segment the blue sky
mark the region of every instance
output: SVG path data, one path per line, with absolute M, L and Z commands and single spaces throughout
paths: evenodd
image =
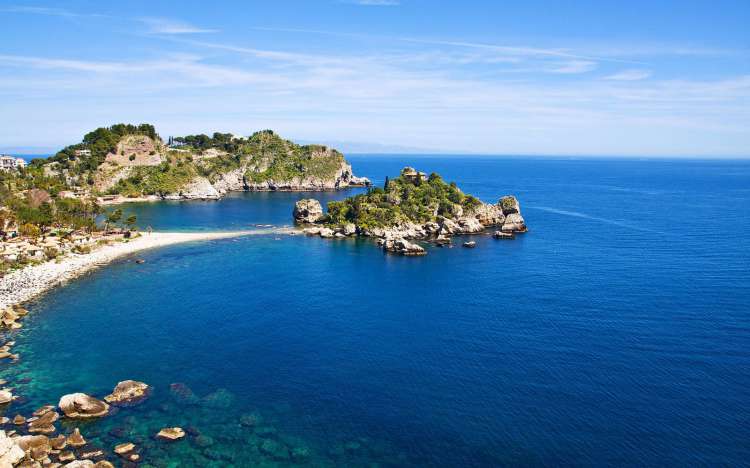
M 503 154 L 690 156 L 750 156 L 750 1 L 439 1 L 413 0 L 196 1 L 58 2 L 1 0 L 0 9 L 0 148 L 50 149 L 78 141 L 87 130 L 118 122 L 153 122 L 162 136 L 219 131 L 247 134 L 269 127 L 291 139 L 335 144 L 348 151 L 409 150 Z

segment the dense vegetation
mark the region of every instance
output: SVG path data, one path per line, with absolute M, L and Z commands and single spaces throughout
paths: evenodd
M 481 201 L 470 195 L 463 194 L 453 182 L 447 183 L 437 174 L 433 173 L 428 177 L 424 177 L 412 169 L 406 168 L 397 179 L 388 180 L 383 188 L 374 188 L 365 193 L 339 201 L 329 202 L 326 222 L 335 225 L 351 223 L 366 229 L 391 226 L 401 223 L 408 222 L 421 224 L 436 220 L 440 216 L 451 218 L 458 215 L 464 210 L 471 210 L 481 205 Z
M 317 145 L 298 145 L 277 135 L 271 129 L 254 133 L 250 138 L 242 138 L 223 133 L 214 133 L 212 137 L 204 134 L 170 138 L 170 142 L 176 149 L 168 152 L 166 161 L 159 166 L 138 167 L 125 179 L 119 181 L 109 193 L 130 196 L 176 193 L 196 176 L 204 176 L 214 183 L 219 175 L 245 167 L 244 177 L 251 183 L 262 183 L 269 180 L 286 181 L 299 177 L 316 177 L 321 179 L 334 177 L 344 160 L 342 153 Z M 208 158 L 196 158 L 208 150 L 218 150 Z

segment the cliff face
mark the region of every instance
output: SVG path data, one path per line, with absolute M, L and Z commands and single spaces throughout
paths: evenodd
M 320 191 L 335 190 L 353 186 L 365 186 L 370 184 L 369 179 L 354 176 L 351 167 L 347 162 L 342 160 L 336 170 L 329 176 L 320 176 L 299 174 L 290 178 L 271 178 L 259 181 L 248 175 L 250 167 L 246 165 L 236 169 L 217 175 L 216 179 L 212 184 L 215 190 L 222 194 L 232 191 Z

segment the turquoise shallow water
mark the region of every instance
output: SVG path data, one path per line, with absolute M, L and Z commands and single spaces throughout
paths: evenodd
M 510 243 L 476 235 L 477 249 L 431 249 L 425 258 L 388 257 L 368 240 L 325 240 L 304 237 L 262 236 L 181 245 L 142 254 L 145 264 L 124 260 L 97 271 L 32 303 L 22 331 L 14 334 L 21 360 L 0 370 L 28 400 L 9 407 L 7 414 L 25 413 L 77 390 L 103 397 L 120 379 L 139 379 L 155 386 L 152 399 L 81 428 L 85 436 L 105 449 L 129 439 L 138 443 L 146 460 L 154 466 L 274 466 L 298 465 L 329 466 L 667 465 L 745 465 L 750 458 L 749 432 L 750 370 L 750 163 L 733 161 L 572 160 L 354 156 L 354 171 L 381 181 L 407 164 L 440 174 L 488 202 L 510 192 L 518 195 L 531 232 Z M 238 194 L 219 202 L 166 203 L 126 207 L 155 229 L 206 230 L 288 225 L 293 201 L 311 194 Z M 159 428 L 174 424 L 189 428 L 191 436 L 172 445 L 152 440 Z M 325 200 L 351 194 L 313 194 Z

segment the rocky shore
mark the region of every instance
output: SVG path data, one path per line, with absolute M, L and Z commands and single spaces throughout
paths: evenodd
M 188 242 L 228 238 L 256 234 L 287 233 L 292 229 L 260 229 L 251 231 L 177 233 L 173 232 L 154 232 L 132 239 L 127 242 L 119 242 L 102 246 L 90 253 L 82 254 L 71 254 L 55 260 L 13 271 L 0 278 L 0 310 L 28 301 L 58 285 L 64 283 L 89 271 L 119 258 L 144 250 Z

